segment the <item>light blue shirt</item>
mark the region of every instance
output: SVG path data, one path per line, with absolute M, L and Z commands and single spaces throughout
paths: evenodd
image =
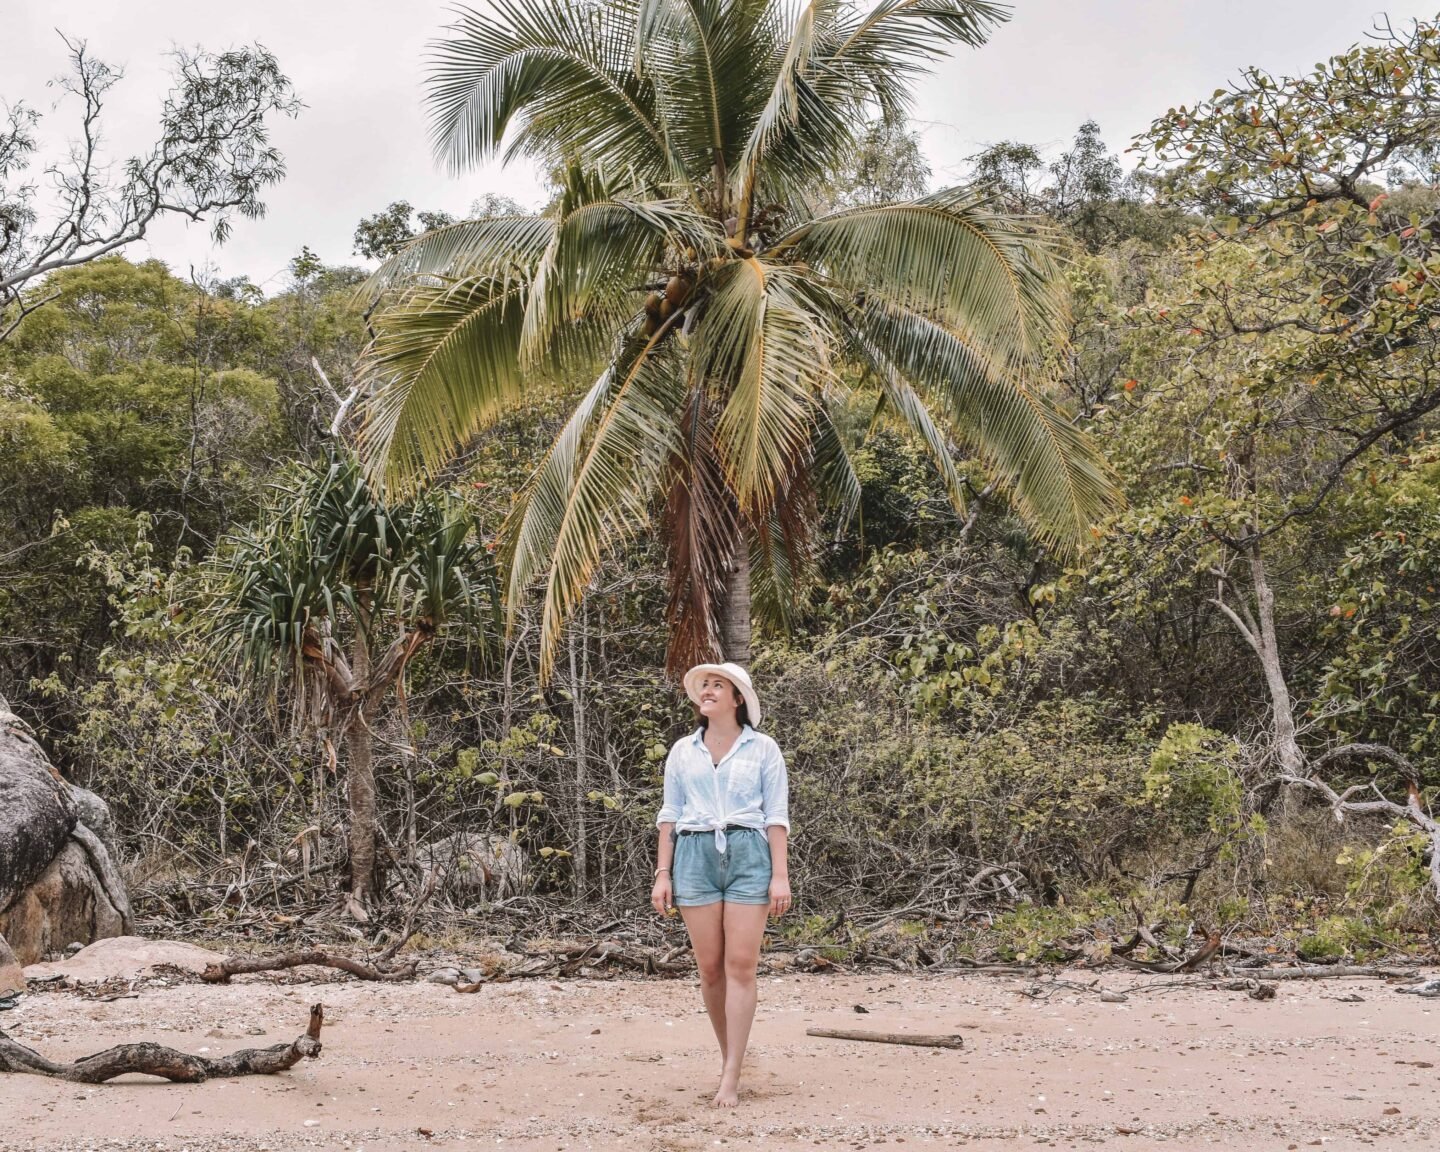
M 722 853 L 726 850 L 725 826 L 733 824 L 760 830 L 777 825 L 789 830 L 787 768 L 776 741 L 746 724 L 734 744 L 717 765 L 712 760 L 701 729 L 677 741 L 670 750 L 664 773 L 663 804 L 657 816 L 657 824 L 674 823 L 678 831 L 714 830 L 717 850 Z

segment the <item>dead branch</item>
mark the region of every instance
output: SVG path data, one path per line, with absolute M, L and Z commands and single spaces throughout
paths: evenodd
M 1222 948 L 1222 940 L 1219 931 L 1212 931 L 1204 942 L 1190 957 L 1169 963 L 1140 961 L 1133 959 L 1127 955 L 1112 951 L 1112 958 L 1125 965 L 1141 970 L 1159 974 L 1172 974 L 1193 972 L 1215 958 Z
M 1279 969 L 1266 969 L 1246 970 L 1245 975 L 1250 979 L 1265 981 L 1276 981 L 1300 979 L 1315 979 L 1349 977 L 1368 977 L 1391 978 L 1411 976 L 1412 972 L 1398 968 L 1375 966 L 1330 965 Z
M 1412 766 L 1393 750 L 1386 749 L 1388 755 L 1381 756 L 1372 745 L 1349 745 L 1337 749 L 1316 762 L 1317 766 L 1327 760 L 1338 758 L 1343 754 L 1385 759 L 1405 771 L 1408 779 L 1406 804 L 1401 804 L 1385 796 L 1373 782 L 1348 788 L 1341 794 L 1313 775 L 1283 774 L 1278 778 L 1282 783 L 1302 787 L 1319 793 L 1329 805 L 1337 822 L 1343 822 L 1346 815 L 1385 815 L 1405 820 L 1428 836 L 1431 846 L 1429 868 L 1433 897 L 1440 901 L 1440 823 L 1425 810 L 1415 781 L 1418 777 Z M 1358 800 L 1350 799 L 1358 793 L 1373 793 L 1374 799 Z
M 266 1049 L 244 1049 L 223 1057 L 211 1058 L 194 1055 L 149 1042 L 120 1045 L 67 1064 L 56 1063 L 13 1040 L 0 1030 L 0 1072 L 27 1073 L 87 1084 L 101 1083 L 128 1073 L 149 1075 L 180 1083 L 200 1083 L 210 1079 L 254 1074 L 269 1075 L 287 1070 L 304 1058 L 315 1059 L 322 1051 L 320 1036 L 323 1019 L 323 1005 L 317 1004 L 310 1009 L 310 1021 L 305 1033 L 289 1044 L 276 1045 Z
M 963 1038 L 958 1034 L 938 1035 L 911 1034 L 818 1028 L 807 1028 L 806 1035 L 816 1037 L 915 1046 L 954 1049 L 963 1049 Z
M 209 983 L 226 983 L 235 975 L 287 969 L 307 965 L 331 967 L 348 973 L 362 980 L 386 982 L 395 982 L 414 979 L 418 962 L 412 960 L 392 971 L 385 971 L 366 963 L 318 949 L 266 957 L 226 957 L 221 963 L 208 965 L 202 973 L 202 980 Z
M 686 951 L 684 947 L 668 950 L 662 955 L 649 948 L 636 949 L 615 941 L 596 941 L 588 944 L 578 943 L 557 945 L 543 950 L 527 950 L 525 963 L 472 983 L 458 983 L 453 986 L 455 991 L 462 994 L 473 994 L 488 984 L 555 975 L 570 977 L 587 968 L 599 968 L 608 964 L 633 969 L 645 975 L 682 974 L 690 971 L 690 965 L 675 959 Z

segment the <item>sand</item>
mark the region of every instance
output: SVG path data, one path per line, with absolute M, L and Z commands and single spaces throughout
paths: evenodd
M 693 981 L 532 981 L 490 986 L 472 996 L 436 984 L 278 983 L 268 976 L 240 978 L 230 986 L 144 984 L 138 998 L 100 1002 L 61 992 L 36 991 L 0 1018 L 0 1029 L 55 1058 L 72 1058 L 121 1041 L 146 1039 L 213 1054 L 288 1040 L 303 1030 L 310 1002 L 326 1004 L 325 1053 L 285 1074 L 181 1086 L 133 1077 L 91 1088 L 20 1075 L 0 1075 L 0 1150 L 34 1152 L 128 1149 L 200 1152 L 443 1149 L 716 1149 L 889 1146 L 986 1149 L 1077 1148 L 1102 1143 L 1128 1149 L 1434 1149 L 1440 1139 L 1440 1000 L 1420 1000 L 1368 979 L 1282 984 L 1273 1002 L 1208 988 L 1137 991 L 1122 1005 L 1062 989 L 1045 1001 L 1025 998 L 1032 979 L 975 975 L 845 975 L 765 977 L 740 1107 L 730 1114 L 707 1108 L 719 1063 Z M 807 1026 L 963 1034 L 964 1052 L 885 1046 L 806 1037 Z M 1121 990 L 1164 981 L 1107 972 L 1103 986 Z

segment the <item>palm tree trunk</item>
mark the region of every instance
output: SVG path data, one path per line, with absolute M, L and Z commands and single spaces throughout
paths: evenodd
M 737 546 L 727 571 L 723 602 L 720 607 L 719 626 L 723 660 L 748 666 L 751 656 L 751 611 L 750 566 L 747 542 L 742 539 Z
M 588 773 L 586 715 L 584 695 L 584 679 L 581 673 L 583 661 L 577 663 L 576 634 L 580 630 L 580 644 L 587 644 L 586 625 L 588 621 L 587 602 L 583 601 L 578 618 L 572 618 L 568 638 L 569 669 L 571 678 L 572 713 L 575 747 L 575 827 L 573 866 L 576 899 L 584 899 L 588 870 L 587 851 L 587 811 Z

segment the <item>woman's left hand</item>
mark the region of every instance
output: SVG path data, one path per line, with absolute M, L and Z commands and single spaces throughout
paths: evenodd
M 769 888 L 770 903 L 769 912 L 772 917 L 779 917 L 784 915 L 790 908 L 792 902 L 791 889 L 787 878 L 772 878 Z

